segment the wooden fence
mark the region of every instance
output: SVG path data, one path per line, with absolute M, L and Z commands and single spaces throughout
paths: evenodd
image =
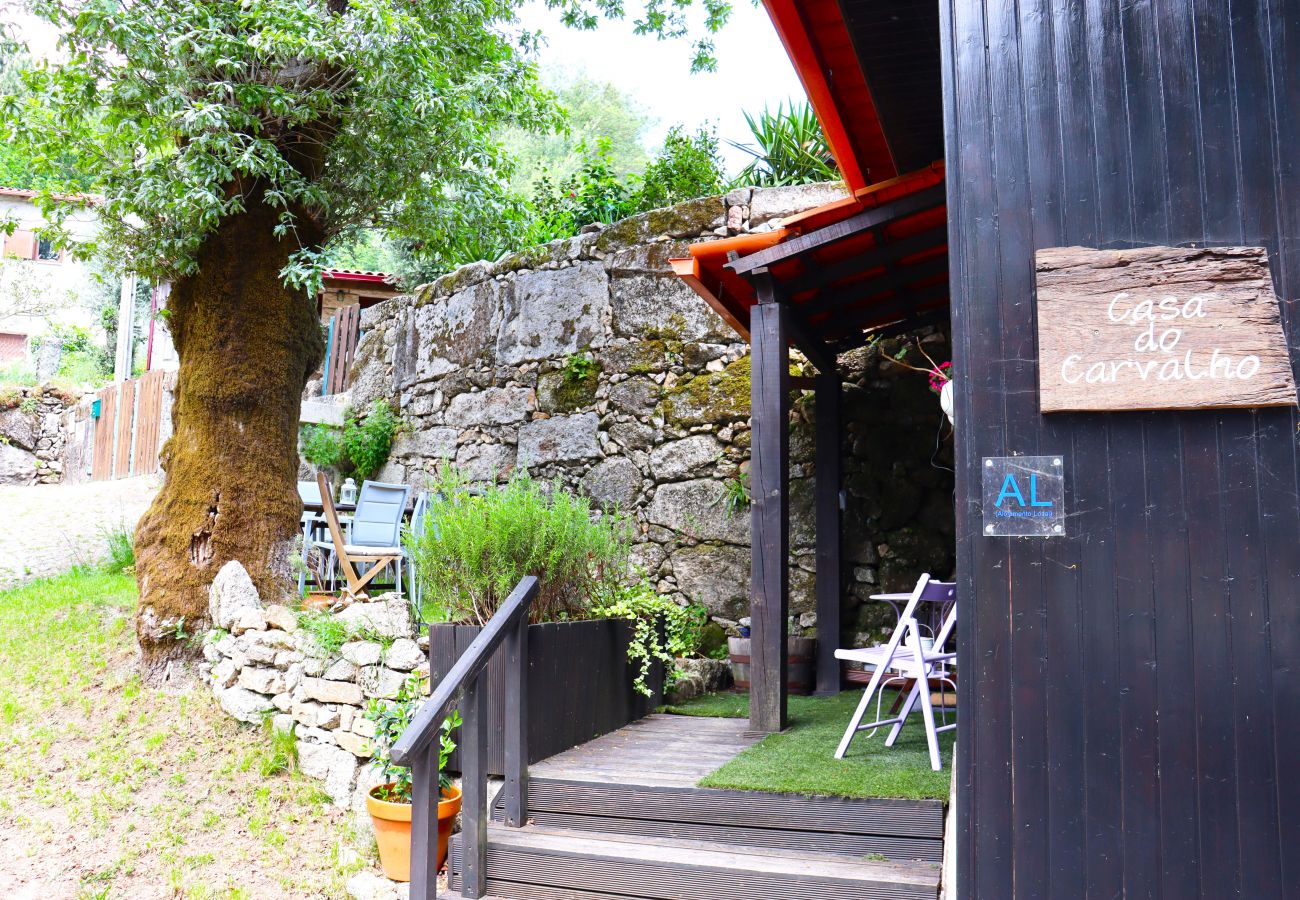
M 99 404 L 99 414 L 95 419 L 91 478 L 95 480 L 108 480 L 157 472 L 159 467 L 158 456 L 162 434 L 164 397 L 168 372 L 154 369 L 137 379 L 121 382 L 100 390 L 95 397 Z
M 329 395 L 341 393 L 347 390 L 349 385 L 349 374 L 360 335 L 360 304 L 343 307 L 330 319 L 326 364 L 324 374 L 324 394 Z

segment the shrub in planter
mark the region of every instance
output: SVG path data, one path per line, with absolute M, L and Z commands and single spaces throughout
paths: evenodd
M 410 880 L 410 845 L 412 794 L 412 774 L 410 769 L 392 763 L 391 748 L 410 725 L 420 704 L 426 697 L 423 679 L 417 675 L 411 675 L 393 700 L 372 699 L 364 716 L 376 725 L 376 734 L 372 741 L 375 761 L 381 771 L 384 783 L 372 789 L 365 800 L 375 829 L 382 869 L 388 878 L 404 882 Z M 442 721 L 441 729 L 438 819 L 438 868 L 445 863 L 452 824 L 460 809 L 461 793 L 452 783 L 447 770 L 448 761 L 456 746 L 450 734 L 462 722 L 456 713 Z
M 641 573 L 630 570 L 628 555 L 632 526 L 625 517 L 592 509 L 587 499 L 519 474 L 503 485 L 472 486 L 451 470 L 436 484 L 423 531 L 405 536 L 426 603 L 420 618 L 429 623 L 431 672 L 436 684 L 525 575 L 535 575 L 541 589 L 530 610 L 529 751 L 534 762 L 640 718 L 654 708 L 675 653 L 696 639 L 703 613 L 658 597 Z M 501 772 L 502 752 L 499 723 L 504 723 L 504 678 L 499 663 L 487 669 L 489 730 L 488 771 Z

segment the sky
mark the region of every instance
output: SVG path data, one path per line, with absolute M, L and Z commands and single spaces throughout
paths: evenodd
M 691 40 L 660 41 L 633 33 L 631 22 L 602 20 L 596 31 L 587 32 L 566 28 L 555 11 L 548 10 L 542 0 L 533 0 L 521 7 L 520 20 L 526 29 L 543 32 L 547 41 L 539 60 L 543 67 L 583 73 L 594 80 L 610 82 L 635 99 L 657 122 L 646 134 L 651 150 L 660 144 L 666 131 L 675 124 L 684 124 L 688 131 L 708 122 L 716 125 L 727 170 L 736 171 L 744 165 L 748 157 L 725 143 L 726 138 L 749 144 L 749 131 L 742 112 L 756 113 L 790 99 L 804 101 L 804 91 L 765 11 L 748 0 L 734 0 L 731 20 L 715 38 L 718 72 L 690 74 Z M 635 11 L 637 3 L 627 3 L 630 12 Z

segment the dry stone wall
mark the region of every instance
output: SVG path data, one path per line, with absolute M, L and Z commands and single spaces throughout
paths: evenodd
M 56 483 L 63 480 L 66 464 L 65 453 L 74 440 L 71 411 L 75 406 L 79 395 L 53 384 L 27 388 L 6 387 L 0 395 L 0 484 L 25 485 L 40 483 Z
M 206 637 L 199 671 L 228 715 L 252 725 L 269 720 L 274 729 L 295 734 L 299 770 L 320 782 L 336 805 L 363 810 L 366 791 L 381 782 L 377 768 L 370 764 L 375 726 L 363 714 L 371 698 L 393 699 L 412 673 L 428 676 L 427 638 L 418 639 L 406 600 L 392 594 L 354 604 L 329 617 L 349 639 L 335 650 L 323 648 L 310 631 L 301 627 L 298 614 L 281 605 L 264 605 L 245 569 L 233 560 L 222 567 L 211 588 L 209 614 L 214 628 Z
M 750 571 L 750 522 L 741 492 L 750 447 L 748 347 L 699 297 L 672 274 L 668 259 L 685 255 L 688 243 L 776 227 L 781 218 L 843 196 L 838 185 L 742 190 L 631 218 L 563 241 L 464 267 L 415 292 L 366 310 L 351 380 L 354 407 L 387 397 L 411 426 L 399 438 L 381 478 L 420 486 L 440 467 L 454 465 L 474 480 L 504 479 L 519 466 L 634 516 L 637 528 L 636 559 L 664 595 L 703 603 L 723 630 L 733 630 L 747 612 Z M 942 414 L 923 377 L 888 363 L 889 343 L 847 355 L 845 436 L 847 639 L 884 622 L 863 600 L 872 592 L 911 584 L 919 570 L 946 577 L 953 570 L 952 480 L 944 466 L 950 445 L 935 440 Z M 811 462 L 813 409 L 810 396 L 797 402 L 792 419 L 792 610 L 795 628 L 815 627 Z M 946 354 L 945 337 L 926 334 L 932 353 Z

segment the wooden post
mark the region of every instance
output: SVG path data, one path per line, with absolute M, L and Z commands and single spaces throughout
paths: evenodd
M 505 657 L 506 689 L 504 769 L 505 824 L 512 827 L 524 827 L 528 814 L 528 665 L 527 647 L 529 624 L 527 614 L 521 616 L 517 626 L 506 639 Z
M 426 752 L 423 758 L 417 758 L 412 768 L 412 808 L 410 900 L 435 900 L 438 870 L 437 862 L 438 826 L 437 806 L 439 798 L 438 786 L 440 761 L 438 745 L 436 741 Z
M 751 412 L 752 420 L 751 481 L 752 511 L 750 729 L 762 733 L 778 732 L 786 728 L 787 632 L 789 541 L 788 521 L 789 425 L 789 335 L 786 309 L 776 301 L 774 284 L 765 270 L 754 275 L 760 303 L 751 309 Z
M 839 661 L 833 655 L 840 642 L 841 608 L 841 517 L 840 502 L 841 480 L 841 380 L 837 371 L 818 372 L 815 382 L 816 444 L 815 468 L 816 538 L 816 606 L 818 639 L 815 694 L 831 695 L 839 692 L 841 682 Z
M 485 759 L 487 744 L 488 715 L 486 706 L 487 698 L 483 674 L 479 674 L 472 678 L 465 692 L 462 704 L 462 809 L 461 814 L 463 851 L 462 856 L 462 882 L 461 895 L 468 900 L 476 900 L 486 893 L 487 813 Z

